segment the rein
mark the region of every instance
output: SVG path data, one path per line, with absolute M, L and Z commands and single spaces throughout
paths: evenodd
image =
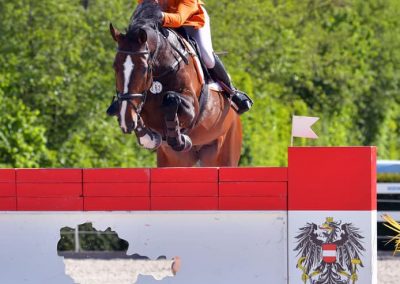
M 180 58 L 167 70 L 161 74 L 151 76 L 154 78 L 161 78 L 165 76 L 176 69 L 183 60 L 186 65 L 188 65 L 187 52 L 182 52 L 174 45 L 159 31 L 155 27 L 154 31 L 156 32 L 157 36 L 156 49 L 152 55 L 146 42 L 146 50 L 138 51 L 133 51 L 125 50 L 118 48 L 116 49 L 117 53 L 127 54 L 132 56 L 145 55 L 150 55 L 150 59 L 148 61 L 148 72 L 152 74 L 154 69 L 154 64 L 158 57 L 160 49 L 160 36 L 163 36 L 164 40 L 179 54 Z M 149 90 L 145 90 L 142 94 L 128 94 L 130 93 L 123 94 L 117 93 L 113 98 L 113 103 L 117 98 L 118 102 L 127 101 L 131 104 L 138 116 L 140 116 L 140 113 L 146 100 L 146 97 Z M 129 101 L 133 99 L 140 99 L 142 100 L 138 107 L 136 107 Z

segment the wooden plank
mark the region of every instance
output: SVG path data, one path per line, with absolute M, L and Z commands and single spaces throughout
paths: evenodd
M 17 197 L 17 210 L 20 211 L 83 211 L 83 197 Z
M 15 183 L 16 175 L 16 170 L 14 169 L 0 169 L 0 183 Z
M 214 183 L 151 183 L 151 196 L 175 196 L 179 197 L 190 196 L 199 196 L 197 197 L 206 196 L 218 196 L 218 185 L 215 181 Z
M 219 185 L 219 196 L 258 196 L 283 197 L 287 197 L 287 182 L 221 182 Z
M 84 196 L 93 197 L 123 197 L 146 196 L 150 196 L 150 183 L 83 183 L 83 192 Z
M 284 197 L 219 197 L 219 210 L 272 210 L 270 211 L 277 210 L 287 210 L 287 199 Z
M 16 197 L 0 197 L 0 211 L 16 211 L 17 207 Z
M 150 210 L 150 197 L 85 197 L 84 202 L 84 210 L 87 211 L 135 211 Z
M 86 183 L 146 183 L 150 182 L 150 169 L 144 168 L 111 168 L 107 169 L 83 169 L 83 182 Z
M 218 197 L 151 197 L 151 210 L 218 210 Z
M 176 183 L 182 182 L 187 183 L 194 183 L 198 182 L 202 183 L 213 182 L 218 182 L 218 168 L 156 168 L 151 170 L 151 183 L 159 183 L 163 182 Z
M 0 197 L 15 197 L 16 195 L 16 184 L 14 183 L 0 183 Z
M 16 182 L 19 183 L 82 183 L 82 169 L 16 169 Z
M 42 183 L 21 183 L 17 185 L 17 196 L 20 197 L 78 197 L 82 196 L 82 183 Z
M 242 182 L 247 181 L 256 182 L 256 181 L 260 182 L 277 181 L 288 181 L 288 171 L 286 167 L 250 167 L 246 168 L 219 168 L 219 182 L 233 182 L 238 181 Z

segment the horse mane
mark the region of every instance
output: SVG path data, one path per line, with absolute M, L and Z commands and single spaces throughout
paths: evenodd
M 135 10 L 130 19 L 130 23 L 127 30 L 127 36 L 131 38 L 135 35 L 139 28 L 148 27 L 157 28 L 157 22 L 158 20 L 156 16 L 161 9 L 159 5 L 155 1 L 151 0 L 144 0 Z

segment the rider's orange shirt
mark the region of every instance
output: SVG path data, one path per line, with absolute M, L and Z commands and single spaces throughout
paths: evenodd
M 196 28 L 200 28 L 204 26 L 205 22 L 205 16 L 201 5 L 205 4 L 201 0 L 158 0 L 159 4 L 161 8 L 164 13 L 164 19 L 163 26 L 168 27 L 177 28 L 183 26 L 192 26 Z M 138 0 L 139 5 L 143 0 Z

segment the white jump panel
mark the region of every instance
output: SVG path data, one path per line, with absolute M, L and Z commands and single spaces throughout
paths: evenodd
M 73 269 L 74 265 L 57 254 L 57 244 L 60 239 L 60 229 L 67 226 L 73 228 L 82 223 L 91 222 L 95 229 L 105 231 L 109 226 L 120 238 L 130 243 L 127 255 L 137 254 L 148 257 L 150 261 L 156 261 L 161 256 L 165 256 L 167 261 L 178 255 L 181 260 L 181 268 L 174 277 L 163 277 L 161 282 L 168 283 L 184 284 L 223 283 L 287 283 L 287 212 L 255 211 L 250 212 L 244 211 L 217 211 L 187 212 L 170 211 L 166 212 L 109 212 L 105 213 L 59 212 L 55 213 L 43 212 L 0 213 L 1 232 L 0 239 L 1 262 L 0 283 L 21 283 L 38 284 L 49 283 L 66 284 L 75 283 L 72 278 L 81 279 L 85 272 L 93 274 L 94 264 L 83 264 L 82 260 L 76 260 L 81 270 Z M 114 258 L 104 265 L 98 275 L 109 269 L 110 283 L 123 283 L 122 278 L 130 274 L 131 283 L 159 283 L 156 276 L 143 276 L 140 271 L 134 271 L 141 260 L 128 260 L 117 263 Z M 66 275 L 66 263 L 69 268 L 70 275 Z
M 376 211 L 289 211 L 289 273 L 290 277 L 289 283 L 358 283 L 377 283 L 376 250 Z

